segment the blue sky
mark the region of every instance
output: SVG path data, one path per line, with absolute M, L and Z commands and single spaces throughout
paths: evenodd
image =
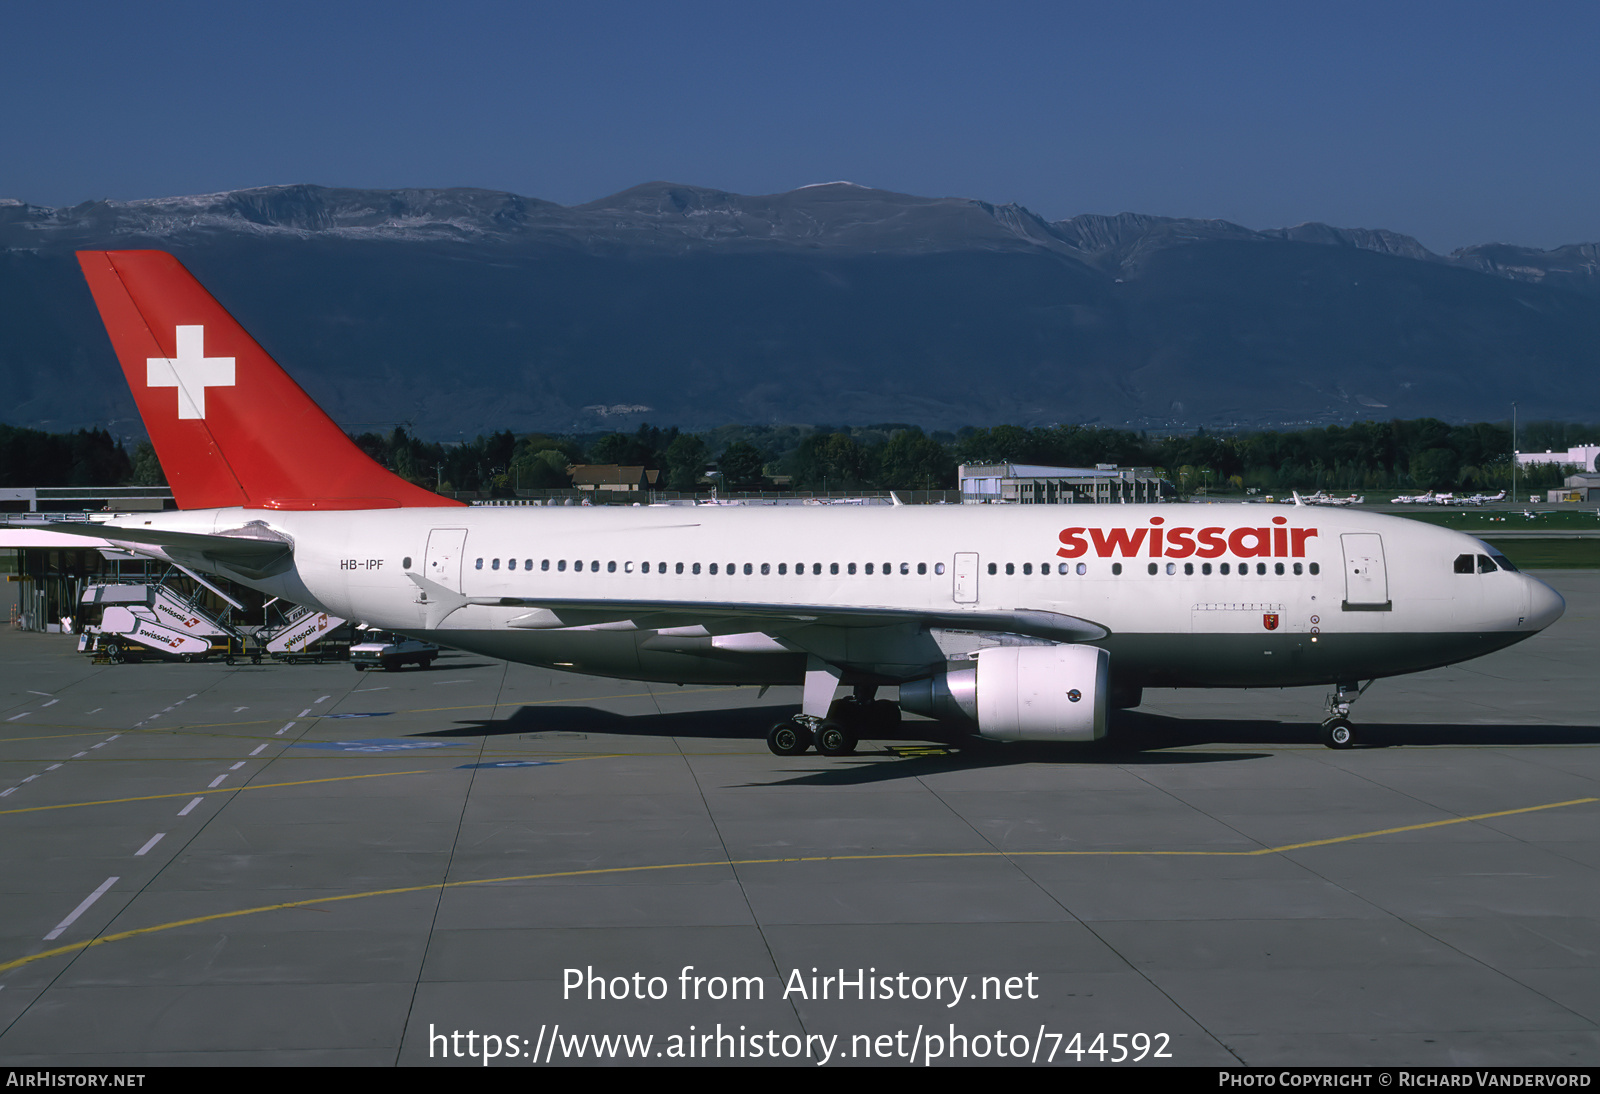
M 356 187 L 479 186 L 578 204 L 654 178 L 759 194 L 837 178 L 913 193 L 1018 202 L 1049 218 L 1124 211 L 1229 219 L 1258 229 L 1311 221 L 1405 231 L 1437 251 L 1492 240 L 1544 247 L 1599 239 L 1600 3 L 901 3 L 320 3 L 0 3 L 0 196 L 56 206 L 97 198 L 131 199 L 294 182 Z

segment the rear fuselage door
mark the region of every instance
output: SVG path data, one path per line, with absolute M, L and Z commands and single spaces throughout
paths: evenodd
M 979 558 L 978 553 L 963 552 L 954 554 L 953 577 L 953 600 L 958 603 L 974 603 L 978 600 Z
M 1381 535 L 1374 533 L 1347 533 L 1340 536 L 1344 559 L 1346 590 L 1343 608 L 1348 611 L 1389 611 L 1392 607 L 1388 589 L 1386 568 Z
M 429 535 L 423 577 L 456 592 L 461 592 L 466 529 L 447 528 L 432 530 Z

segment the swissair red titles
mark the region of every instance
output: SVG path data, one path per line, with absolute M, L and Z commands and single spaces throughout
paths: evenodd
M 1058 556 L 1071 559 L 1082 557 L 1092 550 L 1098 557 L 1105 558 L 1117 555 L 1127 558 L 1139 557 L 1143 547 L 1148 558 L 1215 558 L 1225 554 L 1241 558 L 1304 558 L 1306 541 L 1319 535 L 1316 528 L 1289 528 L 1286 516 L 1271 517 L 1271 526 L 1228 529 L 1218 526 L 1199 528 L 1180 526 L 1165 528 L 1165 517 L 1149 517 L 1149 527 L 1111 529 L 1070 527 L 1060 531 Z

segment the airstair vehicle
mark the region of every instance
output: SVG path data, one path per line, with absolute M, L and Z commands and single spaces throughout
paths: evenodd
M 192 595 L 165 577 L 91 585 L 80 597 L 80 617 L 86 621 L 79 639 L 79 650 L 113 663 L 146 656 L 193 661 L 222 655 L 228 663 L 247 657 L 254 664 L 267 657 L 283 661 L 316 660 L 341 657 L 349 644 L 343 618 L 274 598 L 265 604 L 266 625 L 235 624 L 230 617 L 244 607 L 218 587 L 185 570 L 185 574 L 226 604 L 220 613 L 208 607 L 199 588 Z M 328 640 L 342 635 L 343 642 Z
M 199 589 L 192 595 L 175 585 L 160 579 L 141 581 L 123 579 L 116 583 L 94 584 L 84 590 L 79 601 L 80 616 L 87 620 L 79 637 L 79 650 L 116 662 L 152 654 L 193 662 L 217 654 L 229 656 L 248 654 L 252 635 L 227 621 L 228 608 L 219 615 L 204 605 Z M 208 582 L 199 583 L 236 609 L 242 607 Z
M 289 661 L 309 660 L 316 661 L 339 658 L 349 649 L 350 641 L 345 619 L 302 605 L 297 605 L 274 598 L 265 604 L 270 623 L 258 633 L 265 651 L 276 660 Z

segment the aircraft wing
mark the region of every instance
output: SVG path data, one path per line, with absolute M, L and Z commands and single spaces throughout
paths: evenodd
M 821 625 L 841 627 L 878 627 L 910 624 L 947 629 L 1011 633 L 1063 642 L 1085 642 L 1105 637 L 1109 632 L 1102 626 L 1074 616 L 1033 609 L 998 611 L 934 611 L 877 607 L 843 607 L 832 605 L 789 605 L 766 607 L 744 603 L 702 602 L 636 602 L 556 600 L 521 600 L 517 605 L 542 609 L 558 619 L 571 610 L 589 615 L 599 612 L 618 618 L 658 616 L 747 620 L 757 631 L 765 624 L 781 629 L 801 625 Z
M 35 529 L 91 538 L 149 554 L 153 551 L 174 561 L 198 563 L 201 569 L 221 566 L 249 577 L 264 577 L 286 570 L 292 556 L 293 545 L 290 540 L 255 522 L 226 534 L 204 534 L 147 528 L 129 528 L 94 522 L 12 522 L 6 526 Z
M 473 605 L 530 609 L 507 624 L 514 628 L 539 630 L 621 625 L 640 630 L 659 630 L 691 626 L 725 630 L 724 623 L 738 623 L 739 629 L 780 632 L 808 626 L 865 628 L 910 625 L 975 631 L 1009 633 L 1061 642 L 1094 641 L 1110 633 L 1103 626 L 1074 616 L 1041 610 L 1021 609 L 980 611 L 905 609 L 876 606 L 801 605 L 764 605 L 741 602 L 465 596 L 411 572 L 405 574 L 422 592 L 427 627 L 432 629 L 456 611 Z

